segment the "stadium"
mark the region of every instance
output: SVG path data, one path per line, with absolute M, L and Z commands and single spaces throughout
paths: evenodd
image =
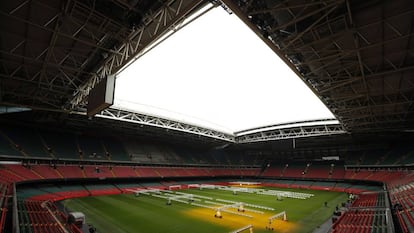
M 376 233 L 414 232 L 414 39 L 414 4 L 409 0 L 174 0 L 164 1 L 142 0 L 2 0 L 0 7 L 0 233 L 165 232 L 254 232 Z M 134 63 L 142 59 L 208 14 L 210 10 L 220 10 L 241 20 L 266 48 L 278 57 L 330 112 L 332 117 L 317 119 L 294 120 L 259 126 L 230 132 L 184 120 L 114 106 L 116 77 Z M 212 58 L 202 66 L 209 70 L 217 66 Z M 167 64 L 159 63 L 154 69 L 162 70 Z M 191 69 L 182 63 L 180 69 Z M 264 67 L 255 67 L 257 74 Z M 246 61 L 261 60 L 247 57 Z M 160 90 L 157 94 L 167 99 Z M 251 94 L 240 92 L 239 96 Z

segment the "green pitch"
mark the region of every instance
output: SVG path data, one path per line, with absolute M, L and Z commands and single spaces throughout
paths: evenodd
M 288 222 L 275 222 L 275 232 L 311 232 L 320 225 L 330 218 L 336 206 L 345 201 L 347 197 L 345 193 L 309 190 L 283 189 L 278 190 L 315 194 L 311 198 L 304 200 L 288 198 L 278 201 L 275 196 L 241 193 L 234 195 L 231 191 L 193 189 L 180 191 L 209 197 L 247 203 L 274 208 L 274 211 L 267 211 L 263 214 L 250 218 L 224 213 L 222 219 L 214 218 L 214 210 L 172 201 L 172 205 L 166 205 L 167 200 L 155 197 L 142 195 L 137 197 L 131 194 L 89 197 L 65 200 L 63 203 L 65 207 L 73 211 L 80 211 L 85 214 L 87 223 L 95 226 L 99 233 L 135 233 L 162 232 L 177 233 L 196 232 L 200 233 L 229 232 L 251 223 L 254 227 L 254 232 L 266 232 L 265 227 L 268 221 L 268 217 L 283 211 L 287 211 Z M 326 201 L 328 205 L 324 206 Z

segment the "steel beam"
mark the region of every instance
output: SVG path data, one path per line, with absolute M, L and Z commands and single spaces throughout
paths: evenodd
M 164 128 L 168 130 L 174 130 L 198 135 L 217 139 L 229 142 L 234 142 L 234 137 L 233 135 L 202 127 L 169 119 L 138 113 L 127 110 L 118 109 L 114 108 L 109 108 L 94 116 L 96 117 L 109 119 L 143 125 L 147 125 L 157 127 Z
M 91 89 L 102 79 L 108 75 L 115 74 L 153 43 L 162 37 L 166 32 L 175 30 L 177 26 L 198 9 L 207 4 L 207 2 L 200 0 L 178 0 L 180 1 L 170 0 L 163 5 L 158 11 L 148 16 L 144 19 L 145 25 L 132 32 L 125 40 L 123 44 L 114 51 L 106 60 L 103 66 L 97 70 L 96 74 L 92 75 L 88 80 L 75 91 L 74 96 L 70 101 L 68 107 L 71 109 L 75 109 L 84 103 Z
M 343 128 L 341 124 L 324 124 L 322 125 L 300 126 L 289 128 L 284 128 L 258 132 L 250 134 L 246 134 L 241 136 L 234 135 L 236 136 L 236 142 L 241 144 L 245 143 L 249 143 L 269 141 L 298 138 L 309 137 L 322 136 L 340 134 L 344 134 L 348 132 Z

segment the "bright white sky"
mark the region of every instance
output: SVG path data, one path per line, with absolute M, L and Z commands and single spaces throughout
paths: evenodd
M 234 14 L 230 15 L 220 7 L 214 9 L 185 27 L 176 33 L 139 59 L 118 75 L 115 94 L 115 106 L 126 108 L 142 113 L 164 117 L 230 133 L 251 128 L 289 122 L 327 118 L 335 118 L 332 114 L 293 71 Z

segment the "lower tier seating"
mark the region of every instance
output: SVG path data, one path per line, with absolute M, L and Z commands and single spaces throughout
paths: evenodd
M 3 187 L 16 182 L 31 180 L 85 178 L 95 178 L 152 177 L 156 178 L 169 177 L 198 177 L 253 176 L 258 176 L 266 178 L 285 178 L 287 174 L 293 178 L 318 177 L 323 174 L 315 171 L 316 165 L 304 165 L 301 169 L 296 166 L 270 166 L 263 171 L 259 168 L 233 168 L 211 167 L 178 167 L 102 165 L 67 165 L 33 164 L 24 166 L 20 164 L 1 164 L 0 169 L 0 194 Z M 337 166 L 322 170 L 324 175 L 326 170 L 327 176 L 323 179 L 329 179 L 331 171 L 339 171 L 343 169 L 344 179 L 350 179 L 371 180 L 384 182 L 388 188 L 392 205 L 398 207 L 396 214 L 403 232 L 414 232 L 414 173 L 410 171 L 368 170 L 346 170 Z M 331 190 L 355 193 L 360 192 L 357 186 L 350 187 L 339 182 L 335 184 L 318 181 L 298 181 L 280 180 L 280 186 L 294 188 L 309 188 L 325 190 Z M 57 200 L 79 196 L 121 193 L 123 190 L 116 187 L 106 188 L 83 187 L 75 190 L 62 190 L 50 193 L 50 200 Z M 384 194 L 372 194 L 363 196 L 354 202 L 355 208 L 384 207 L 385 199 Z M 383 227 L 373 223 L 365 228 L 358 227 L 354 228 L 345 224 L 337 224 L 335 231 L 339 232 L 357 230 L 363 232 L 368 228 L 375 232 Z M 381 221 L 381 217 L 377 217 L 378 213 L 365 210 L 364 214 L 371 217 L 372 222 Z M 4 215 L 7 210 L 1 207 L 0 224 L 4 224 Z M 357 214 L 351 211 L 350 216 Z M 367 221 L 368 217 L 362 217 Z M 2 199 L 4 204 L 4 193 Z M 299 172 L 303 170 L 305 173 Z
M 19 213 L 18 213 L 20 233 L 66 233 L 68 232 L 73 233 L 81 233 L 82 231 L 74 225 L 67 223 L 67 216 L 60 212 L 52 202 L 38 201 L 30 201 L 27 200 L 23 201 L 19 201 L 18 204 Z

